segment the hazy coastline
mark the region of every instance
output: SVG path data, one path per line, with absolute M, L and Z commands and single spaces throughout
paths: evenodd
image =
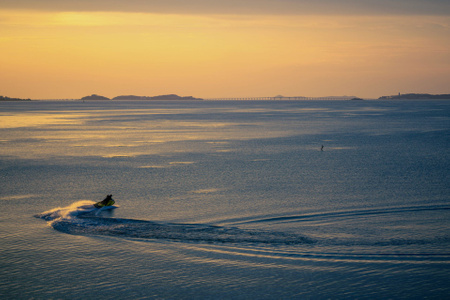
M 311 100 L 311 101 L 318 100 L 351 100 L 355 101 L 368 100 L 450 100 L 450 94 L 439 94 L 417 93 L 409 93 L 403 94 L 399 93 L 398 95 L 381 96 L 377 98 L 365 98 L 354 96 L 334 96 L 316 97 L 294 96 L 280 96 L 282 95 L 271 97 L 228 97 L 204 98 L 189 96 L 180 96 L 175 94 L 171 94 L 154 96 L 121 95 L 110 98 L 105 96 L 94 94 L 76 99 L 63 98 L 57 99 L 35 99 L 13 98 L 4 96 L 0 96 L 0 101 L 29 101 L 50 100 L 95 101 L 133 100 L 148 101 L 157 101 L 166 100 L 170 101 L 175 100 L 193 100 L 197 101 L 206 100 L 240 100 L 244 101 L 253 100 Z

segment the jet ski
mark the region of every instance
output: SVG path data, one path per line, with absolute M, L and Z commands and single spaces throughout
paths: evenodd
M 94 207 L 97 208 L 105 208 L 111 206 L 112 206 L 116 203 L 115 202 L 112 198 L 112 195 L 107 195 L 107 197 L 103 200 L 94 204 Z

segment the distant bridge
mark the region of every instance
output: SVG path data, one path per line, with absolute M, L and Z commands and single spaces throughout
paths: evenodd
M 290 97 L 280 96 L 277 96 L 273 97 L 256 97 L 236 98 L 232 97 L 228 98 L 208 98 L 203 100 L 227 100 L 244 101 L 249 100 L 247 101 L 258 100 L 349 100 L 354 98 L 355 97 L 347 96 L 342 96 L 320 97 Z

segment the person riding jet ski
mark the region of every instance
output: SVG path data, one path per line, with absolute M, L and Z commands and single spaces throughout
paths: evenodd
M 97 208 L 102 208 L 100 207 L 110 206 L 114 205 L 115 201 L 112 199 L 112 195 L 107 195 L 105 199 L 100 202 L 98 202 L 95 204 L 93 205 Z

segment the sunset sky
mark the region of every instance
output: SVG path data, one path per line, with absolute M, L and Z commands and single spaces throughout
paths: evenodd
M 0 0 L 0 96 L 41 99 L 56 98 L 78 98 L 94 93 L 110 97 L 131 94 L 149 96 L 172 93 L 207 98 L 217 97 L 284 96 L 313 96 L 350 95 L 370 97 L 412 92 L 435 93 L 450 93 L 450 0 L 241 0 L 167 0 L 163 1 L 143 0 L 112 1 L 108 0 Z

